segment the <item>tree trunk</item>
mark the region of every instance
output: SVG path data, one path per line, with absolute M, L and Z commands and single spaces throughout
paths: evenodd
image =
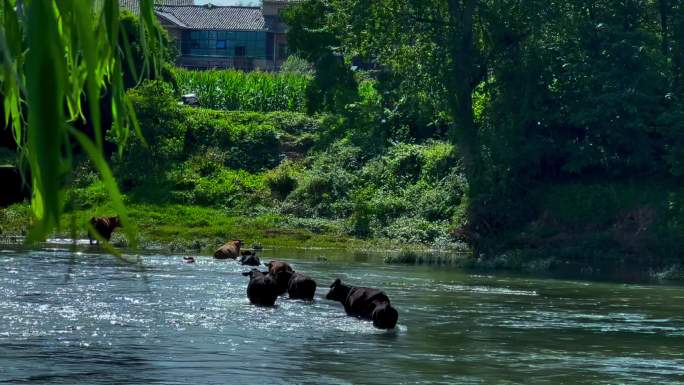
M 478 128 L 475 122 L 472 97 L 474 89 L 477 85 L 479 69 L 477 66 L 479 55 L 474 46 L 474 18 L 478 0 L 449 0 L 449 14 L 452 39 L 449 39 L 450 45 L 450 57 L 453 68 L 446 85 L 449 92 L 449 105 L 455 124 L 451 131 L 451 140 L 458 144 L 460 153 L 468 180 L 470 189 L 469 194 L 474 196 L 482 192 L 481 158 Z

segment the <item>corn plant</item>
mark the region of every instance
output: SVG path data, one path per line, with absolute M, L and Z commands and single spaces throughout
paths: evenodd
M 213 109 L 228 110 L 242 110 L 268 112 L 273 111 L 291 111 L 304 112 L 306 105 L 306 89 L 311 77 L 305 75 L 289 73 L 285 74 L 280 74 L 261 72 L 244 72 L 236 70 L 224 70 L 194 71 L 179 69 L 174 72 L 179 86 L 184 93 L 196 93 L 200 106 Z

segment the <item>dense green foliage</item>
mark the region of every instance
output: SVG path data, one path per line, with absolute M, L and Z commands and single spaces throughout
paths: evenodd
M 161 66 L 158 71 L 145 71 L 145 50 L 150 51 L 150 47 L 146 47 L 146 40 L 140 37 L 147 32 L 141 28 L 141 18 L 125 10 L 120 13 L 120 23 L 121 33 L 119 39 L 119 43 L 123 50 L 124 55 L 127 59 L 127 64 L 123 67 L 124 85 L 127 89 L 133 87 L 146 78 L 151 80 L 158 79 L 163 80 L 171 84 L 176 88 L 172 65 L 168 63 L 174 63 L 178 55 L 178 49 L 169 36 L 166 30 L 158 24 L 154 24 L 152 34 L 156 35 L 160 40 L 160 45 L 151 53 L 159 57 L 161 62 Z
M 390 153 L 398 141 L 407 143 L 448 138 L 455 147 L 466 181 L 463 188 L 468 198 L 453 221 L 454 234 L 475 246 L 476 254 L 490 258 L 511 247 L 539 250 L 541 254 L 557 251 L 574 260 L 593 247 L 599 257 L 608 249 L 643 264 L 682 260 L 681 218 L 677 208 L 682 204 L 680 190 L 684 149 L 684 84 L 682 80 L 684 52 L 684 3 L 680 1 L 566 1 L 410 0 L 308 0 L 290 8 L 285 17 L 291 25 L 288 35 L 291 46 L 299 55 L 329 71 L 317 85 L 321 90 L 309 94 L 309 105 L 340 115 L 336 137 L 345 137 L 374 154 Z M 635 213 L 649 217 L 639 226 L 623 225 Z M 357 87 L 349 87 L 350 75 Z M 650 186 L 662 191 L 656 195 Z
M 276 215 L 283 226 L 298 227 L 314 232 L 332 233 L 365 238 L 381 238 L 413 244 L 425 243 L 446 246 L 454 244 L 452 223 L 462 221 L 466 183 L 459 169 L 453 167 L 456 157 L 453 145 L 433 139 L 422 144 L 398 143 L 380 152 L 369 152 L 359 145 L 364 140 L 340 134 L 349 124 L 345 121 L 325 114 L 313 118 L 303 114 L 283 111 L 266 113 L 212 110 L 179 105 L 169 85 L 157 81 L 144 83 L 129 93 L 142 128 L 142 139 L 132 138 L 127 141 L 121 154 L 113 154 L 113 171 L 130 201 L 140 203 L 198 205 L 224 209 L 234 215 Z M 95 177 L 76 178 L 72 199 L 74 209 L 86 210 L 106 204 L 107 196 Z
M 236 205 L 235 199 L 242 200 L 241 208 L 254 202 L 250 195 L 257 195 L 266 190 L 262 173 L 278 165 L 281 159 L 281 153 L 288 146 L 294 150 L 306 145 L 306 139 L 321 124 L 318 120 L 301 114 L 289 112 L 276 112 L 265 114 L 253 112 L 219 111 L 178 105 L 169 86 L 160 82 L 149 82 L 129 92 L 141 123 L 143 140 L 136 138 L 128 141 L 123 152 L 115 157 L 115 169 L 118 179 L 126 191 L 144 189 L 146 194 L 158 193 L 164 195 L 151 198 L 188 203 L 223 205 Z
M 247 73 L 235 70 L 190 71 L 177 68 L 174 73 L 180 89 L 184 93 L 196 93 L 201 107 L 224 110 L 263 111 L 294 111 L 303 112 L 306 107 L 306 89 L 309 82 L 309 75 L 290 72 L 278 74 L 261 72 L 253 72 Z
M 520 267 L 529 256 L 550 258 L 547 266 L 577 263 L 595 265 L 626 262 L 651 266 L 684 262 L 684 197 L 681 186 L 684 175 L 684 1 L 676 0 L 541 1 L 537 0 L 303 0 L 285 11 L 289 44 L 298 56 L 287 61 L 282 74 L 173 70 L 173 76 L 146 76 L 171 83 L 145 82 L 123 96 L 123 83 L 112 87 L 116 123 L 107 138 L 123 150 L 110 159 L 117 179 L 131 201 L 208 206 L 247 215 L 267 215 L 308 231 L 394 239 L 401 242 L 452 245 L 461 240 L 473 246 L 475 257 L 488 266 Z M 44 42 L 18 26 L 6 0 L 1 42 L 8 53 L 2 73 L 4 108 L 21 144 L 41 151 L 27 152 L 34 179 L 34 213 L 48 228 L 56 224 L 61 200 L 79 209 L 90 209 L 118 194 L 100 153 L 103 140 L 96 136 L 93 144 L 77 130 L 58 124 L 57 136 L 45 123 L 81 120 L 81 98 L 85 93 L 92 121 L 99 125 L 98 109 L 88 102 L 100 87 L 123 73 L 122 61 L 128 51 L 150 53 L 160 63 L 173 53 L 148 46 L 154 23 L 123 18 L 124 34 L 99 31 L 106 64 L 91 81 L 93 48 L 83 34 L 95 28 L 72 25 L 78 36 L 74 41 L 61 37 Z M 66 140 L 70 135 L 87 151 L 106 180 L 83 182 L 70 194 L 63 194 L 71 159 Z M 20 76 L 26 47 L 3 37 L 27 35 L 27 41 L 44 51 L 28 51 L 26 67 L 39 77 Z M 53 11 L 31 7 L 59 37 L 54 18 L 66 10 L 57 6 Z M 178 92 L 198 94 L 201 109 L 177 105 Z M 140 137 L 132 139 L 125 128 L 134 110 L 140 120 Z M 19 112 L 25 96 L 29 107 L 28 130 L 22 125 Z M 40 62 L 58 57 L 56 68 L 42 69 Z M 131 67 L 154 68 L 147 59 L 134 63 Z M 54 48 L 64 41 L 75 51 Z M 50 88 L 51 92 L 38 98 L 38 90 Z M 27 79 L 25 91 L 16 80 Z M 39 133 L 31 136 L 32 121 Z M 60 109 L 66 101 L 68 116 Z

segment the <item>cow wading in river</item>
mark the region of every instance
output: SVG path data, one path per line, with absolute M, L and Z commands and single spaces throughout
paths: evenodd
M 286 282 L 287 292 L 290 299 L 299 299 L 309 301 L 313 301 L 317 285 L 315 281 L 311 278 L 301 273 L 288 271 L 280 271 L 275 278 L 279 288 L 282 287 L 281 282 Z
M 242 240 L 232 240 L 225 243 L 225 244 L 215 251 L 214 258 L 219 259 L 237 259 L 240 255 L 240 249 L 242 245 Z
M 374 326 L 381 329 L 394 329 L 398 320 L 398 313 L 396 309 L 390 305 L 390 301 L 386 294 L 378 289 L 363 287 L 355 287 L 342 284 L 341 279 L 336 279 L 332 285 L 330 290 L 326 296 L 326 299 L 338 301 L 342 303 L 347 314 L 372 321 Z
M 273 306 L 278 296 L 277 291 L 277 285 L 274 279 L 268 273 L 259 271 L 258 269 L 252 269 L 251 271 L 242 273 L 242 275 L 251 277 L 247 287 L 247 295 L 251 303 L 260 306 Z
M 281 295 L 287 292 L 290 275 L 285 273 L 294 273 L 294 271 L 288 263 L 280 261 L 271 261 L 265 265 L 268 269 L 268 273 L 276 280 L 278 287 L 278 295 Z
M 100 217 L 92 217 L 89 222 L 92 227 L 102 239 L 106 239 L 105 240 L 110 242 L 113 231 L 117 228 L 122 226 L 120 219 L 118 216 L 109 217 L 105 216 Z M 91 229 L 89 227 L 88 231 L 89 243 L 92 244 L 97 241 L 97 237 L 93 234 Z

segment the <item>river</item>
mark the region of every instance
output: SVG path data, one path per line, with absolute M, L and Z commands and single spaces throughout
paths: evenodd
M 181 256 L 148 254 L 140 257 L 140 263 L 128 263 L 108 255 L 88 250 L 74 253 L 57 246 L 28 251 L 0 250 L 0 383 L 33 384 L 440 384 L 487 383 L 556 384 L 564 383 L 647 384 L 684 383 L 684 287 L 590 282 L 516 276 L 477 274 L 449 268 L 385 265 L 373 255 L 334 253 L 323 250 L 266 250 L 261 259 L 277 258 L 290 262 L 294 268 L 316 279 L 319 286 L 313 304 L 280 298 L 275 309 L 252 307 L 246 297 L 247 279 L 239 273 L 248 270 L 233 261 L 219 261 L 200 256 L 195 264 L 183 264 Z M 324 299 L 329 285 L 337 277 L 349 284 L 383 288 L 400 313 L 398 328 L 392 331 L 375 330 L 370 323 L 346 316 L 341 305 Z

